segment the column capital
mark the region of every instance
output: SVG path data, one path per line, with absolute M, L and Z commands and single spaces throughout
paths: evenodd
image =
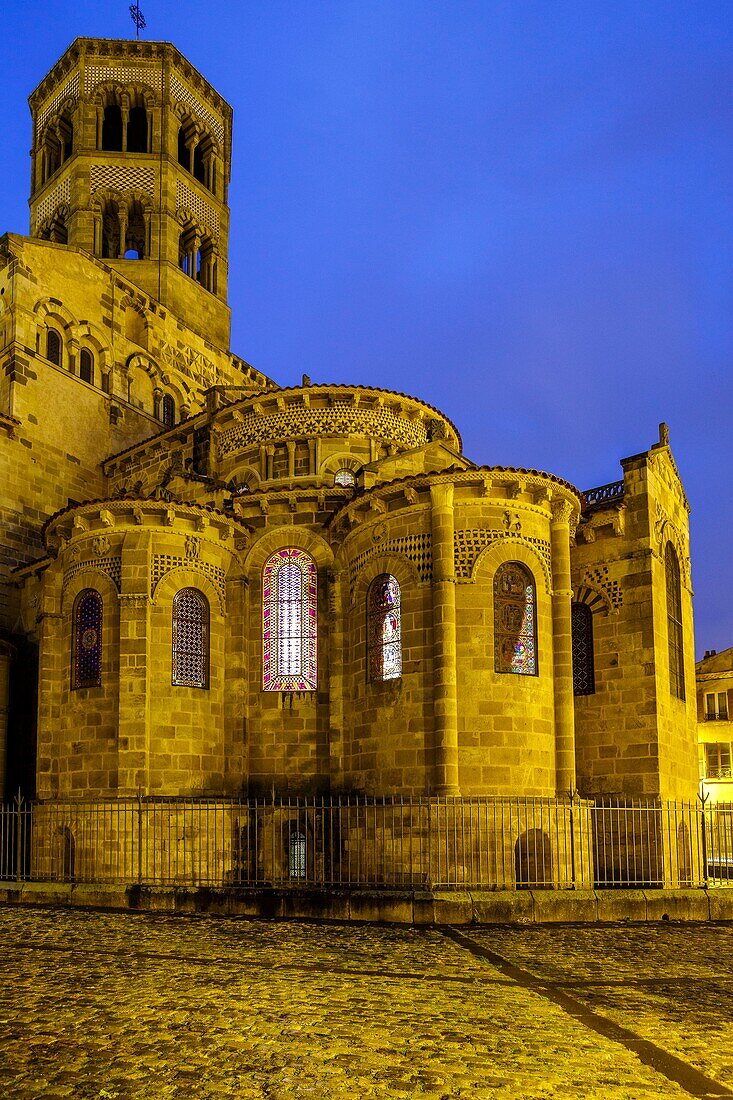
M 574 511 L 575 511 L 573 504 L 568 500 L 562 498 L 551 501 L 551 511 L 553 524 L 569 524 Z

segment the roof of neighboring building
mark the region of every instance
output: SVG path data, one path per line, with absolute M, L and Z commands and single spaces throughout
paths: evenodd
M 712 652 L 696 663 L 696 674 L 697 678 L 706 678 L 711 675 L 717 674 L 728 673 L 733 674 L 733 646 L 718 652 Z

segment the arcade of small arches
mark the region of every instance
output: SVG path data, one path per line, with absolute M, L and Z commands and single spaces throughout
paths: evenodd
M 204 289 L 212 293 L 217 294 L 218 278 L 218 251 L 212 236 L 198 225 L 192 215 L 187 210 L 179 213 L 179 220 L 182 226 L 179 237 L 178 266 L 184 273 L 199 282 Z
M 39 330 L 37 337 L 38 350 L 49 362 L 74 374 L 89 385 L 97 386 L 105 393 L 112 394 L 111 373 L 109 364 L 99 341 L 87 336 L 74 334 L 72 325 L 62 317 L 47 317 Z M 188 415 L 188 407 L 177 394 L 163 388 L 165 384 L 163 378 L 158 379 L 158 373 L 153 364 L 146 361 L 138 363 L 139 357 L 133 356 L 126 366 L 128 391 L 124 396 L 130 403 L 143 407 L 167 428 L 173 427 Z M 135 375 L 143 375 L 147 378 L 150 391 L 150 401 L 142 401 L 137 395 L 135 384 Z
M 124 194 L 107 193 L 94 196 L 94 254 L 104 259 L 145 259 L 151 256 L 151 223 L 152 205 L 148 197 L 143 194 L 129 193 Z
M 159 152 L 160 136 L 154 120 L 161 108 L 152 89 L 135 85 L 127 87 L 117 84 L 106 84 L 97 88 L 92 100 L 96 115 L 95 149 L 101 152 L 121 152 L 127 154 L 150 154 Z M 221 165 L 221 152 L 215 140 L 199 119 L 193 117 L 182 105 L 174 103 L 172 107 L 179 122 L 175 153 L 178 163 L 200 184 L 218 198 L 223 199 L 224 174 Z M 79 102 L 69 98 L 45 125 L 38 139 L 35 174 L 35 189 L 44 186 L 75 151 L 74 117 Z

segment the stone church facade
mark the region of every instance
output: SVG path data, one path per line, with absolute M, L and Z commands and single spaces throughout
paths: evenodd
M 622 479 L 584 494 L 553 473 L 474 464 L 462 451 L 460 433 L 445 415 L 418 398 L 352 382 L 282 387 L 230 352 L 227 289 L 231 109 L 173 45 L 77 38 L 30 97 L 33 131 L 29 236 L 7 234 L 0 242 L 0 518 L 0 761 L 7 797 L 19 787 L 37 799 L 284 794 L 448 795 L 694 798 L 697 785 L 696 710 L 687 501 L 664 428 L 650 449 L 622 461 Z

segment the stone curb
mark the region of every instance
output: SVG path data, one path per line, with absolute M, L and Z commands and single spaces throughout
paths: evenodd
M 733 889 L 584 890 L 410 891 L 286 889 L 177 888 L 130 885 L 0 882 L 0 903 L 10 904 L 126 910 L 196 915 L 257 917 L 265 919 L 335 921 L 435 925 L 651 922 L 663 920 L 704 922 L 733 920 Z

